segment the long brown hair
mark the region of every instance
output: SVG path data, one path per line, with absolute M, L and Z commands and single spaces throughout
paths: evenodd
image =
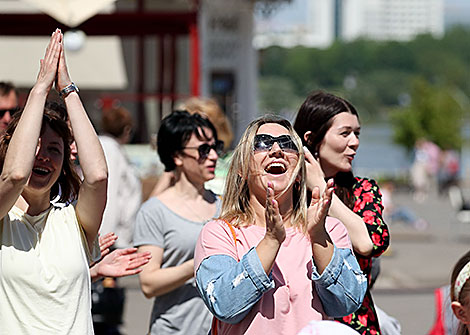
M 52 186 L 49 199 L 53 200 L 60 194 L 59 202 L 67 203 L 76 200 L 81 182 L 79 177 L 75 171 L 70 156 L 70 145 L 73 140 L 70 130 L 67 124 L 67 112 L 65 107 L 55 102 L 47 101 L 44 110 L 42 125 L 41 136 L 44 131 L 46 124 L 56 133 L 62 138 L 64 145 L 64 155 L 62 169 L 56 183 Z M 0 138 L 0 174 L 2 171 L 6 153 L 12 136 L 18 125 L 22 112 L 19 112 L 14 114 L 5 132 Z
M 326 133 L 332 125 L 334 117 L 339 114 L 345 112 L 355 115 L 359 119 L 358 113 L 352 104 L 344 99 L 329 93 L 321 91 L 315 91 L 308 96 L 301 106 L 294 123 L 294 129 L 299 135 L 303 143 L 314 155 L 318 152 L 319 146 L 323 139 Z M 334 178 L 336 186 L 335 193 L 349 208 L 353 209 L 355 200 L 352 189 L 355 181 L 352 171 L 348 172 L 338 172 Z M 305 140 L 304 133 L 311 131 L 310 136 Z

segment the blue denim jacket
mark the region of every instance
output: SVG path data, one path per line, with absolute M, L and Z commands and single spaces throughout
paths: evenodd
M 203 260 L 196 273 L 196 281 L 198 290 L 209 310 L 221 321 L 232 324 L 240 322 L 260 299 L 264 293 L 275 287 L 271 275 L 267 276 L 258 257 L 255 247 L 252 247 L 242 258 L 239 262 L 227 255 L 213 255 Z M 343 249 L 335 247 L 332 259 L 321 275 L 317 271 L 313 262 L 312 276 L 318 296 L 321 300 L 325 313 L 331 317 L 340 317 L 351 314 L 361 306 L 367 287 L 367 281 L 361 270 L 357 261 L 350 249 Z

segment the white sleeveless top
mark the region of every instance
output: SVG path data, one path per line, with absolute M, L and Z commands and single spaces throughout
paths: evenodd
M 37 216 L 31 216 L 14 206 L 0 222 L 0 334 L 49 334 L 73 334 L 88 335 L 94 333 L 92 325 L 89 262 L 99 259 L 99 244 L 95 243 L 92 257 L 89 251 L 84 233 L 77 220 L 74 207 L 70 205 L 63 208 L 52 207 Z

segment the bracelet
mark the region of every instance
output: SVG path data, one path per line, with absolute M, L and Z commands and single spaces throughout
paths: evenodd
M 72 82 L 72 83 L 67 86 L 59 92 L 59 96 L 64 99 L 72 92 L 74 91 L 78 93 L 79 91 L 78 87 Z

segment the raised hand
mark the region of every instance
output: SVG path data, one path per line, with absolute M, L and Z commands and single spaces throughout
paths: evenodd
M 40 60 L 40 68 L 35 86 L 37 88 L 43 91 L 47 94 L 50 90 L 55 80 L 58 68 L 59 59 L 62 48 L 62 35 L 59 29 L 56 29 L 52 35 L 46 50 L 44 58 Z
M 112 232 L 111 232 L 99 237 L 99 243 L 101 254 L 102 257 L 106 256 L 110 251 L 110 247 L 114 244 L 118 237 L 117 235 L 116 235 Z
M 324 191 L 326 187 L 326 183 L 324 179 L 324 174 L 321 168 L 319 161 L 316 159 L 314 157 L 306 146 L 304 146 L 305 157 L 306 165 L 306 185 L 309 190 L 313 190 L 315 186 L 319 187 L 320 194 Z
M 277 200 L 274 199 L 274 186 L 270 181 L 268 184 L 266 196 L 265 218 L 266 224 L 266 236 L 277 240 L 280 244 L 285 240 L 286 234 L 285 229 L 282 218 L 279 212 L 279 206 Z
M 137 253 L 137 248 L 130 248 L 126 249 L 117 249 L 112 252 L 95 265 L 97 267 L 96 272 L 99 277 L 120 277 L 137 274 L 142 271 L 142 266 L 148 263 L 151 258 L 150 252 Z
M 314 187 L 312 191 L 312 198 L 311 203 L 307 211 L 307 230 L 310 236 L 314 236 L 316 232 L 325 230 L 325 221 L 331 202 L 334 189 L 334 183 L 333 179 L 329 179 L 326 185 L 325 191 L 320 195 L 320 190 L 318 186 Z
M 66 87 L 72 83 L 68 70 L 65 57 L 65 51 L 63 47 L 62 46 L 59 58 L 57 75 L 55 84 L 57 92 L 58 91 L 59 92 Z

